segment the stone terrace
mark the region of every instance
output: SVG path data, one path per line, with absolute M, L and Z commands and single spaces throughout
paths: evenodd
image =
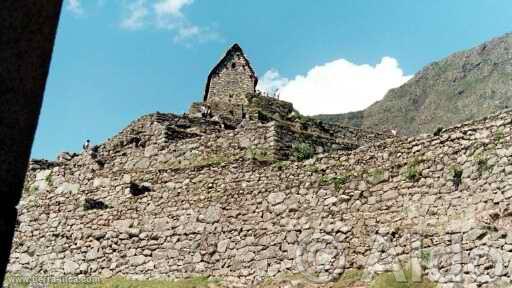
M 510 200 L 512 196 L 512 112 L 507 111 L 478 121 L 465 123 L 441 132 L 438 136 L 427 135 L 411 138 L 394 138 L 362 146 L 356 150 L 327 153 L 305 162 L 282 161 L 271 163 L 248 159 L 241 154 L 227 161 L 203 161 L 183 156 L 186 161 L 174 166 L 179 153 L 193 153 L 218 141 L 229 141 L 230 145 L 218 144 L 219 153 L 237 145 L 234 139 L 248 139 L 248 145 L 273 137 L 274 122 L 204 137 L 189 138 L 162 146 L 155 144 L 132 148 L 125 153 L 117 154 L 100 169 L 89 155 L 83 154 L 54 167 L 42 166 L 29 172 L 9 270 L 18 273 L 50 273 L 54 275 L 121 275 L 150 278 L 208 275 L 250 284 L 278 274 L 298 272 L 297 251 L 309 243 L 312 234 L 328 236 L 341 246 L 346 256 L 346 268 L 367 268 L 377 272 L 394 264 L 385 260 L 396 256 L 407 261 L 416 256 L 423 262 L 427 276 L 443 283 L 442 287 L 453 287 L 456 281 L 463 281 L 465 287 L 492 287 L 499 282 L 510 284 L 512 251 Z M 328 265 L 309 271 L 312 275 L 331 275 L 342 272 Z M 105 203 L 105 209 L 84 209 L 85 198 Z M 375 250 L 375 236 L 384 237 L 386 245 L 394 245 L 394 249 L 382 248 Z M 454 265 L 463 269 L 458 278 L 446 274 Z M 133 195 L 141 187 L 146 187 L 141 194 Z M 422 243 L 413 241 L 419 235 Z M 375 253 L 381 256 L 375 263 Z M 479 257 L 483 253 L 492 257 Z

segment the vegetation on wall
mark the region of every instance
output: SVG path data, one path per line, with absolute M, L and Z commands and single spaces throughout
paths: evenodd
M 292 152 L 293 158 L 297 161 L 302 161 L 310 159 L 313 157 L 315 152 L 313 147 L 310 144 L 306 143 L 297 143 L 292 146 Z

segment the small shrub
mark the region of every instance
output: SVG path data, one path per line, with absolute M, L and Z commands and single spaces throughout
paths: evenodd
M 226 159 L 222 158 L 209 158 L 211 159 L 208 159 L 204 162 L 202 163 L 204 164 L 199 166 L 208 167 L 217 166 L 221 165 L 226 162 Z
M 419 177 L 418 172 L 416 166 L 408 166 L 406 172 L 406 176 L 407 180 L 414 182 L 416 182 L 417 181 Z
M 495 133 L 495 141 L 497 144 L 501 143 L 504 139 L 505 135 L 503 130 L 502 128 L 498 128 Z
M 320 172 L 320 168 L 318 166 L 314 165 L 310 165 L 311 166 L 307 166 L 305 169 L 307 172 L 316 173 Z
M 459 187 L 462 182 L 462 177 L 463 171 L 461 167 L 457 165 L 452 165 L 451 167 L 450 165 L 449 171 L 451 178 L 451 180 L 454 186 L 455 190 L 458 190 Z
M 339 191 L 348 181 L 349 180 L 349 176 L 347 175 L 343 175 L 341 176 L 335 176 L 331 178 L 332 183 L 334 183 L 335 189 Z
M 322 175 L 320 178 L 320 186 L 326 186 L 330 184 L 330 177 L 325 175 Z
M 331 176 L 322 175 L 320 178 L 320 186 L 325 186 L 329 185 L 334 184 L 335 189 L 338 191 L 349 181 L 350 177 L 350 175 L 343 175 Z
M 259 149 L 253 146 L 252 146 L 247 149 L 247 157 L 252 161 L 259 161 L 261 162 L 270 161 L 272 157 L 271 156 L 269 152 L 265 150 Z
M 297 161 L 304 161 L 310 159 L 314 156 L 314 151 L 313 147 L 309 144 L 305 143 L 299 143 L 292 146 L 292 152 L 293 158 Z
M 488 163 L 488 157 L 482 153 L 478 153 L 474 158 L 477 163 L 477 170 L 480 176 L 486 171 L 487 171 L 491 168 L 489 164 Z
M 53 180 L 51 171 L 45 178 L 45 180 L 48 184 L 52 185 L 51 184 Z
M 371 184 L 375 185 L 380 183 L 384 181 L 385 179 L 385 175 L 384 170 L 383 170 L 379 168 L 374 168 L 376 169 L 369 170 L 368 173 L 368 182 Z
M 418 181 L 420 177 L 420 173 L 418 170 L 419 161 L 416 159 L 414 159 L 414 160 L 408 163 L 405 169 L 405 174 L 403 175 L 405 179 L 409 181 L 414 182 Z
M 287 161 L 276 161 L 271 165 L 274 167 L 279 170 L 283 170 L 288 167 L 290 163 Z
M 434 131 L 433 135 L 437 137 L 440 136 L 444 129 L 443 127 L 439 127 Z
M 247 148 L 247 153 L 246 153 L 248 158 L 251 160 L 256 160 L 257 150 L 254 146 L 251 146 Z
M 29 188 L 27 192 L 28 192 L 28 195 L 32 195 L 36 193 L 37 193 L 38 189 L 38 186 L 36 184 L 32 184 Z
M 423 266 L 427 266 L 431 264 L 432 258 L 432 252 L 429 250 L 421 250 L 420 259 L 421 257 L 421 263 Z

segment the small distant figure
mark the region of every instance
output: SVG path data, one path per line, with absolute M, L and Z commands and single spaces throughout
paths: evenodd
M 391 132 L 393 136 L 397 136 L 398 132 L 398 130 L 396 129 L 391 129 Z
M 87 152 L 89 151 L 91 147 L 91 143 L 89 139 L 87 139 L 85 143 L 83 145 L 83 150 Z
M 201 105 L 200 109 L 201 115 L 203 119 L 206 119 L 210 117 L 210 109 L 208 105 L 206 104 L 202 105 Z

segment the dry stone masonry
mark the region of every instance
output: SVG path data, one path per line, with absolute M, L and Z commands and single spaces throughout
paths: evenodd
M 16 273 L 110 277 L 120 275 L 136 278 L 178 278 L 205 275 L 250 285 L 279 274 L 301 272 L 315 279 L 327 280 L 349 269 L 360 269 L 372 274 L 391 269 L 397 262 L 410 263 L 443 287 L 494 287 L 512 281 L 512 205 L 512 110 L 440 131 L 434 135 L 400 138 L 374 132 L 323 123 L 302 117 L 281 101 L 266 98 L 247 102 L 252 113 L 246 124 L 228 128 L 221 119 L 204 119 L 191 114 L 182 116 L 159 113 L 143 116 L 111 139 L 89 151 L 78 155 L 66 154 L 54 162 L 32 161 L 19 210 L 20 214 L 9 271 Z M 298 143 L 313 147 L 317 156 L 302 162 L 293 161 L 293 150 Z M 309 247 L 318 243 L 338 253 L 325 253 L 314 266 L 306 258 Z
M 248 105 L 246 95 L 255 93 L 258 80 L 251 66 L 249 61 L 244 54 L 242 49 L 238 44 L 234 44 L 226 53 L 219 63 L 214 67 L 208 76 L 204 97 L 204 101 L 212 107 L 213 111 L 222 112 L 232 117 L 241 117 L 243 109 Z

